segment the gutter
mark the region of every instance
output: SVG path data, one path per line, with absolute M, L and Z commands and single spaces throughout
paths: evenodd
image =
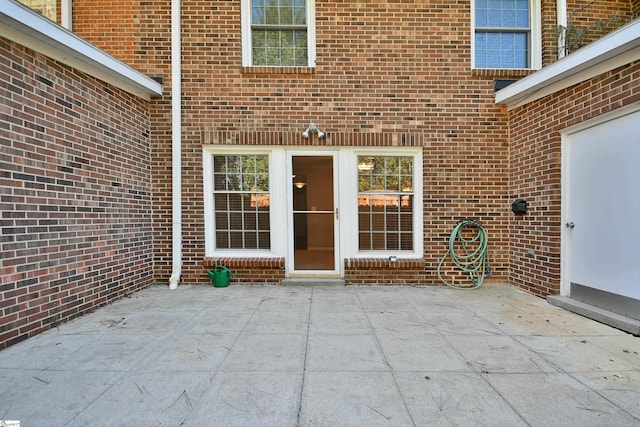
M 181 45 L 180 0 L 171 0 L 171 42 L 172 96 L 172 177 L 172 272 L 169 282 L 169 289 L 177 289 L 180 280 L 182 268 L 182 208 L 181 203 L 182 195 L 181 174 L 181 138 L 182 134 L 181 123 Z

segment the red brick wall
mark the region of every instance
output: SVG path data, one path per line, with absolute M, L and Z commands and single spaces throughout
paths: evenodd
M 354 145 L 368 145 L 368 139 L 357 135 L 421 133 L 424 152 L 424 187 L 425 283 L 437 283 L 435 271 L 450 231 L 461 217 L 473 217 L 481 220 L 489 232 L 495 280 L 507 280 L 508 258 L 509 197 L 507 191 L 508 148 L 506 111 L 493 103 L 493 78 L 509 78 L 509 73 L 471 72 L 470 67 L 470 5 L 468 1 L 390 2 L 379 0 L 363 3 L 316 1 L 317 39 L 317 66 L 313 73 L 291 74 L 268 74 L 271 70 L 243 68 L 241 62 L 240 2 L 184 0 L 182 4 L 183 70 L 183 168 L 184 282 L 209 282 L 202 268 L 204 245 L 201 147 L 205 133 L 226 131 L 253 132 L 260 142 L 278 144 L 290 134 L 297 134 L 311 122 L 316 122 L 325 131 L 350 135 Z M 165 281 L 170 273 L 171 241 L 170 170 L 171 160 L 167 113 L 159 103 L 152 114 L 154 138 L 152 142 L 156 255 L 156 280 Z M 140 43 L 157 39 L 157 44 L 142 49 L 134 64 L 145 73 L 168 75 L 168 36 L 169 8 L 155 1 L 143 8 L 133 0 L 127 8 L 137 11 L 130 17 L 122 17 L 138 24 Z M 544 2 L 544 27 L 555 26 L 555 2 Z M 84 36 L 117 54 L 129 45 L 109 47 L 89 28 Z M 545 54 L 556 35 L 545 33 Z M 100 7 L 87 0 L 81 1 L 93 6 L 94 13 L 100 13 Z M 291 144 L 311 143 L 299 138 Z M 155 60 L 146 59 L 149 54 L 157 55 Z M 105 19 L 94 24 L 103 25 L 109 21 Z
M 524 216 L 514 217 L 511 225 L 510 282 L 532 293 L 542 296 L 559 293 L 560 281 L 561 181 L 561 140 L 559 132 L 563 129 L 640 100 L 640 62 L 634 63 L 513 110 L 510 114 L 510 157 L 509 192 L 513 198 L 523 198 L 529 202 L 528 213 Z
M 184 223 L 187 240 L 183 277 L 184 282 L 208 282 L 200 264 L 204 255 L 202 204 L 201 151 L 203 132 L 251 132 L 263 143 L 301 145 L 315 143 L 298 135 L 311 121 L 332 135 L 340 134 L 354 146 L 384 145 L 381 135 L 400 137 L 405 133 L 419 134 L 424 153 L 425 252 L 422 283 L 436 283 L 435 269 L 446 248 L 447 237 L 459 219 L 466 216 L 480 218 L 489 228 L 497 280 L 506 281 L 508 244 L 507 149 L 506 112 L 493 104 L 492 76 L 475 76 L 470 69 L 470 31 L 459 31 L 470 26 L 470 7 L 467 1 L 443 1 L 390 3 L 385 1 L 362 3 L 317 1 L 317 66 L 314 73 L 292 74 L 265 74 L 268 70 L 241 67 L 240 2 L 211 2 L 183 1 L 183 21 L 185 114 L 183 143 L 187 216 Z M 335 138 L 328 138 L 323 144 L 339 144 Z
M 140 18 L 137 14 L 139 2 L 127 1 L 105 2 L 101 0 L 74 0 L 72 10 L 73 15 L 72 30 L 81 35 L 90 34 L 90 41 L 95 45 L 108 52 L 117 58 L 130 64 L 135 63 L 137 58 L 144 53 L 139 50 L 140 34 L 138 29 Z
M 594 24 L 599 20 L 607 20 L 613 16 L 617 16 L 627 21 L 632 17 L 632 0 L 601 0 L 594 2 L 591 0 L 567 0 L 567 14 L 568 20 L 572 21 L 575 25 L 582 26 L 590 26 Z
M 400 259 L 393 264 L 387 258 L 373 259 L 346 259 L 344 264 L 345 272 L 345 284 L 350 285 L 422 285 L 433 282 L 428 277 L 423 260 L 407 260 Z
M 202 265 L 204 253 L 202 174 L 202 146 L 207 134 L 230 131 L 253 134 L 245 143 L 279 144 L 314 122 L 330 134 L 343 133 L 355 145 L 370 145 L 366 136 L 395 135 L 417 133 L 422 135 L 424 182 L 424 283 L 437 283 L 435 269 L 446 248 L 447 235 L 461 217 L 479 218 L 489 233 L 494 281 L 507 281 L 510 258 L 509 245 L 512 194 L 508 185 L 509 156 L 508 115 L 504 108 L 494 105 L 493 79 L 520 77 L 529 73 L 470 70 L 471 54 L 470 2 L 438 0 L 395 2 L 372 0 L 364 3 L 316 0 L 317 40 L 317 67 L 311 72 L 296 73 L 241 66 L 240 2 L 182 0 L 183 74 L 183 199 L 184 266 L 182 282 L 209 283 Z M 132 15 L 120 14 L 117 19 L 130 20 L 123 28 L 133 27 L 138 42 L 110 45 L 100 38 L 100 26 L 109 25 L 109 19 L 97 20 L 80 34 L 124 59 L 130 50 L 135 53 L 131 63 L 146 74 L 165 76 L 165 94 L 170 90 L 169 48 L 170 44 L 170 1 L 131 1 L 123 10 L 132 10 Z M 152 104 L 151 145 L 156 281 L 167 282 L 171 269 L 171 158 L 169 96 Z M 555 61 L 557 54 L 555 1 L 543 1 L 543 58 L 545 65 Z M 94 0 L 76 0 L 93 6 L 95 14 L 106 8 Z M 292 145 L 312 144 L 311 140 L 298 139 Z M 628 10 L 630 2 L 616 2 L 616 6 Z
M 150 104 L 150 139 L 152 211 L 154 242 L 154 274 L 156 282 L 167 282 L 172 270 L 171 239 L 172 232 L 171 173 L 172 165 L 171 154 L 171 0 L 122 0 L 115 3 L 106 3 L 101 0 L 73 0 L 73 28 L 74 32 L 107 52 L 124 61 L 146 75 L 164 77 L 163 87 L 165 95 L 162 99 L 153 99 Z
M 208 282 L 200 263 L 204 257 L 201 152 L 203 134 L 211 130 L 255 131 L 258 139 L 278 144 L 282 136 L 290 133 L 298 135 L 312 120 L 331 133 L 380 135 L 418 132 L 425 135 L 425 199 L 428 211 L 425 215 L 425 260 L 432 282 L 438 256 L 446 250 L 446 238 L 458 219 L 467 215 L 482 218 L 492 232 L 497 276 L 506 279 L 506 243 L 507 211 L 503 194 L 506 189 L 506 115 L 503 109 L 493 105 L 492 74 L 474 75 L 470 69 L 470 34 L 459 28 L 469 28 L 470 12 L 468 1 L 444 1 L 397 3 L 377 1 L 365 5 L 317 1 L 317 69 L 311 74 L 265 74 L 265 69 L 242 69 L 241 62 L 240 2 L 216 1 L 182 1 L 183 51 L 183 158 L 184 282 Z M 102 13 L 104 7 L 91 0 L 74 1 L 74 20 L 80 20 L 91 11 L 93 27 L 73 27 L 82 36 L 123 59 L 131 49 L 139 53 L 131 63 L 146 74 L 165 76 L 165 93 L 169 93 L 169 2 L 131 2 L 122 9 L 134 11 L 133 15 Z M 169 99 L 167 95 L 163 100 L 152 104 L 151 141 L 156 281 L 166 281 L 171 271 L 171 195 L 170 180 L 171 160 Z M 111 45 L 102 36 L 111 20 L 130 20 L 122 26 L 134 25 L 139 35 L 138 44 Z M 309 143 L 299 137 L 295 144 Z M 366 138 L 354 145 L 367 145 Z M 279 129 L 283 135 L 274 135 L 273 129 Z
M 24 48 L 0 38 L 0 147 L 0 330 L 0 349 L 152 283 L 152 238 L 149 142 L 149 119 L 147 103 Z
M 205 258 L 202 263 L 203 270 L 215 270 L 216 267 L 221 266 L 226 267 L 232 271 L 232 275 L 230 283 L 253 284 L 265 284 L 278 285 L 285 277 L 285 259 L 280 257 L 272 258 Z M 207 275 L 210 284 L 211 278 Z

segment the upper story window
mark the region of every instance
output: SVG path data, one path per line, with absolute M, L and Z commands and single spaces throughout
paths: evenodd
M 56 19 L 56 0 L 17 0 L 21 3 L 33 10 L 39 13 L 49 19 L 55 21 Z
M 473 49 L 473 68 L 508 69 L 538 69 L 541 65 L 540 15 L 539 2 L 532 0 L 473 0 L 473 26 L 474 30 Z
M 265 66 L 283 67 L 315 66 L 315 0 L 242 0 L 242 14 L 243 66 Z

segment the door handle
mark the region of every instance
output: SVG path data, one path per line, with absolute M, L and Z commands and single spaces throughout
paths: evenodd
M 567 222 L 565 225 L 566 229 L 567 228 L 573 229 L 575 226 L 574 222 Z

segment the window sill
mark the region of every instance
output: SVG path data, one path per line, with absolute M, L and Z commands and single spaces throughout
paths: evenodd
M 283 75 L 314 75 L 316 68 L 314 67 L 284 67 L 262 66 L 243 66 L 241 70 L 241 74 L 254 75 L 264 76 Z
M 473 76 L 490 77 L 525 77 L 533 73 L 538 70 L 530 69 L 502 69 L 476 68 L 471 70 Z

